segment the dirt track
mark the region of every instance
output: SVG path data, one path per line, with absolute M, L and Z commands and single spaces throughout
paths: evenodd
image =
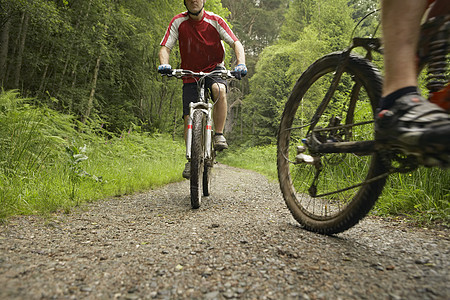
M 400 223 L 389 222 L 376 218 L 367 218 L 353 229 L 334 237 L 317 235 L 301 229 L 290 215 L 279 192 L 278 185 L 253 172 L 218 165 L 214 170 L 212 193 L 197 211 L 190 210 L 187 181 L 169 185 L 149 192 L 97 202 L 69 215 L 58 215 L 49 220 L 32 217 L 18 217 L 0 226 L 0 299 L 264 299 L 450 299 L 450 247 L 448 231 L 438 231 L 412 228 Z

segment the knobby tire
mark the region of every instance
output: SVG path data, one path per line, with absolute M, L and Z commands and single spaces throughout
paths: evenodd
M 190 185 L 191 207 L 195 209 L 199 208 L 201 204 L 202 185 L 204 168 L 204 144 L 203 139 L 204 121 L 205 123 L 204 114 L 198 110 L 193 113 L 192 130 L 191 162 Z
M 279 129 L 277 151 L 277 164 L 280 187 L 286 203 L 293 216 L 305 229 L 324 234 L 335 234 L 346 230 L 358 223 L 371 209 L 381 193 L 386 180 L 385 177 L 344 192 L 321 197 L 312 197 L 319 194 L 341 189 L 347 180 L 350 186 L 359 180 L 361 182 L 385 173 L 387 168 L 382 156 L 378 153 L 363 156 L 352 153 L 312 153 L 320 158 L 323 169 L 319 173 L 315 167 L 304 163 L 294 164 L 296 154 L 295 146 L 302 145 L 301 140 L 320 126 L 326 128 L 326 120 L 340 116 L 345 125 L 369 120 L 369 124 L 361 130 L 356 127 L 349 130 L 340 129 L 342 133 L 338 134 L 332 130 L 323 134 L 315 133 L 325 143 L 341 138 L 345 141 L 363 140 L 358 132 L 370 132 L 372 136 L 365 139 L 373 140 L 373 119 L 381 91 L 381 76 L 375 67 L 363 58 L 351 55 L 331 101 L 327 102 L 324 99 L 323 87 L 329 85 L 342 59 L 343 54 L 339 52 L 325 56 L 313 63 L 299 78 L 285 106 Z M 298 117 L 309 104 L 320 109 L 311 109 L 313 118 Z M 346 90 L 349 82 L 355 91 L 357 101 L 346 100 L 346 96 L 350 98 L 352 92 Z M 353 165 L 355 161 L 365 167 L 356 171 Z M 339 184 L 331 177 L 336 174 Z M 364 120 L 362 111 L 368 111 Z M 360 111 L 361 106 L 367 108 Z M 308 120 L 300 124 L 300 120 Z M 313 182 L 317 182 L 313 188 Z M 335 185 L 334 190 L 330 186 Z

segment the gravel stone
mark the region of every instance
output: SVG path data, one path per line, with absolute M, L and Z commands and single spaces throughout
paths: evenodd
M 190 208 L 188 180 L 146 192 L 108 199 L 88 204 L 69 214 L 56 214 L 49 218 L 26 216 L 12 218 L 0 226 L 0 299 L 450 299 L 450 239 L 448 229 L 414 228 L 402 222 L 367 216 L 361 223 L 344 233 L 334 236 L 323 236 L 303 230 L 292 217 L 283 200 L 277 182 L 272 182 L 257 173 L 217 164 L 214 169 L 211 196 L 203 198 L 201 207 L 195 211 Z

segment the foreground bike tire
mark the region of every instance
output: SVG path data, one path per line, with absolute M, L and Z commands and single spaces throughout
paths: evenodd
M 374 140 L 374 130 L 373 119 L 381 90 L 381 77 L 377 69 L 365 59 L 352 55 L 351 56 L 330 102 L 324 100 L 325 94 L 342 59 L 342 53 L 333 53 L 322 58 L 311 65 L 299 78 L 285 106 L 279 128 L 277 150 L 277 164 L 280 187 L 285 201 L 295 220 L 308 230 L 324 234 L 335 234 L 346 230 L 358 223 L 371 209 L 381 193 L 386 180 L 382 174 L 386 174 L 387 164 L 383 163 L 386 158 L 375 152 L 367 154 L 341 153 L 311 153 L 308 144 L 313 138 L 324 143 L 332 143 L 338 141 L 355 141 Z M 301 151 L 318 161 L 313 165 L 297 161 L 295 157 L 299 154 L 296 150 L 299 145 L 307 145 Z M 353 186 L 375 177 L 380 179 L 341 192 L 333 193 L 347 187 Z M 308 119 L 308 106 L 313 117 Z M 352 127 L 355 122 L 363 125 Z M 337 124 L 348 124 L 339 128 Z
M 204 167 L 204 151 L 203 132 L 204 114 L 200 111 L 195 111 L 193 116 L 192 125 L 192 135 L 191 158 L 190 183 L 190 189 L 191 207 L 195 209 L 199 208 L 201 204 L 202 191 L 202 187 Z

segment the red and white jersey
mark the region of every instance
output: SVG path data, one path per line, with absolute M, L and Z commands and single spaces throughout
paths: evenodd
M 181 58 L 181 68 L 197 72 L 210 72 L 218 65 L 223 64 L 225 53 L 223 40 L 231 46 L 238 40 L 225 21 L 219 16 L 211 12 L 204 11 L 202 20 L 198 21 L 191 19 L 187 12 L 176 15 L 171 21 L 165 35 L 160 44 L 161 46 L 165 46 L 172 50 L 178 39 Z M 183 79 L 184 82 L 193 82 L 193 79 Z

